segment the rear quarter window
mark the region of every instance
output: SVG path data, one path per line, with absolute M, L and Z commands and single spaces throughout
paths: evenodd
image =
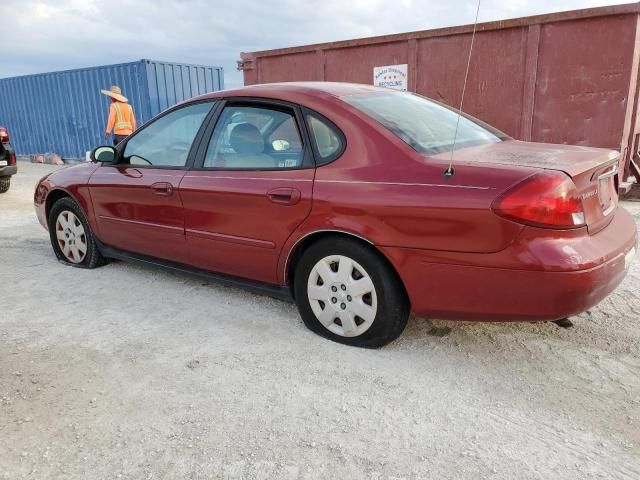
M 317 166 L 325 165 L 337 159 L 343 153 L 346 146 L 346 139 L 343 133 L 330 121 L 318 113 L 306 110 L 305 115 L 306 120 L 312 140 L 312 143 Z

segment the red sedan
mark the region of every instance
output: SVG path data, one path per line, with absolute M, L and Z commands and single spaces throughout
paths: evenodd
M 204 276 L 297 302 L 303 321 L 313 331 L 337 342 L 366 347 L 379 347 L 401 335 L 410 312 L 442 318 L 485 320 L 556 320 L 583 312 L 601 301 L 621 283 L 637 247 L 635 220 L 618 204 L 617 191 L 619 154 L 611 150 L 515 141 L 482 122 L 417 95 L 360 85 L 332 83 L 294 83 L 256 86 L 214 93 L 185 102 L 160 114 L 116 147 L 98 147 L 92 154 L 93 162 L 61 170 L 41 179 L 34 196 L 39 221 L 49 230 L 53 249 L 61 262 L 93 269 L 109 258 L 136 260 Z

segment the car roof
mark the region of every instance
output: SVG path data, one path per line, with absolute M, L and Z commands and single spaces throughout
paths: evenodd
M 195 98 L 199 100 L 210 98 L 216 98 L 240 96 L 245 97 L 260 97 L 279 98 L 285 100 L 289 99 L 291 95 L 298 96 L 303 95 L 303 96 L 320 98 L 335 97 L 339 97 L 376 92 L 388 92 L 389 90 L 384 88 L 363 84 L 335 82 L 283 82 L 279 83 L 260 84 L 224 90 L 203 95 Z

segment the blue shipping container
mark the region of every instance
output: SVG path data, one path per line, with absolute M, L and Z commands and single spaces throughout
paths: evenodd
M 0 79 L 0 125 L 7 127 L 11 135 L 11 141 L 18 155 L 52 152 L 60 155 L 64 158 L 85 158 L 85 152 L 105 142 L 104 135 L 110 98 L 100 94 L 101 90 L 117 84 L 133 106 L 138 126 L 167 108 L 192 97 L 224 88 L 223 68 L 144 60 L 134 62 Z

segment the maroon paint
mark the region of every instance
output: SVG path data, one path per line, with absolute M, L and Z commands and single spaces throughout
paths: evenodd
M 93 172 L 99 167 L 95 164 L 84 164 L 66 168 L 57 170 L 46 176 L 39 183 L 34 195 L 34 200 L 36 207 L 36 212 L 39 222 L 46 228 L 48 228 L 46 199 L 52 190 L 58 190 L 75 199 L 85 213 L 88 221 L 94 230 L 97 228 L 90 193 L 87 186 L 88 180 Z
M 185 172 L 179 169 L 160 169 L 141 166 L 102 166 L 96 170 L 89 180 L 89 185 L 100 239 L 107 245 L 137 253 L 159 257 L 187 264 L 188 257 L 184 232 L 184 211 L 178 187 Z
M 414 312 L 442 318 L 477 320 L 556 320 L 580 313 L 598 303 L 616 288 L 625 276 L 624 254 L 636 245 L 636 224 L 630 214 L 621 208 L 616 213 L 611 225 L 594 236 L 589 236 L 584 229 L 575 235 L 538 229 L 528 228 L 513 246 L 496 255 L 466 256 L 464 264 L 453 264 L 433 256 L 431 252 L 415 249 L 385 248 L 381 249 L 398 270 L 407 288 Z
M 270 283 L 277 283 L 277 262 L 284 243 L 310 212 L 314 169 L 266 171 L 231 171 L 209 170 L 187 172 L 180 186 L 180 192 L 184 202 L 186 238 L 192 265 L 224 273 Z M 278 196 L 269 193 L 279 189 L 290 191 L 290 197 L 284 191 Z
M 307 83 L 251 87 L 212 94 L 208 98 L 243 97 L 270 98 L 304 105 L 330 118 L 347 136 L 347 148 L 337 161 L 317 169 L 260 171 L 176 170 L 85 165 L 62 170 L 45 179 L 36 190 L 36 211 L 44 225 L 46 195 L 60 188 L 78 200 L 100 240 L 109 245 L 254 280 L 289 285 L 288 269 L 296 247 L 310 235 L 326 231 L 340 231 L 369 241 L 392 263 L 404 284 L 414 312 L 423 315 L 487 320 L 554 319 L 581 312 L 600 301 L 617 286 L 625 275 L 624 257 L 637 243 L 635 223 L 627 212 L 617 207 L 606 217 L 588 194 L 600 185 L 597 177 L 617 162 L 611 151 L 581 147 L 534 144 L 512 141 L 455 151 L 454 162 L 455 174 L 451 179 L 442 176 L 451 156 L 443 154 L 428 158 L 421 156 L 389 131 L 340 100 L 339 96 L 371 90 L 369 86 Z M 585 200 L 586 226 L 565 231 L 525 226 L 492 213 L 493 200 L 517 183 L 544 169 L 562 170 L 572 177 Z M 155 195 L 151 187 L 157 182 L 172 184 L 172 196 Z

